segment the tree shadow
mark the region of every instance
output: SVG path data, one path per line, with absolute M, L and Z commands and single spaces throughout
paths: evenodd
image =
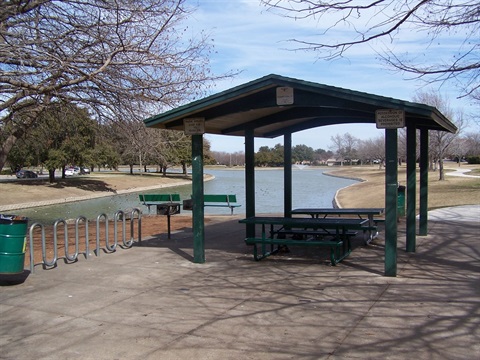
M 107 183 L 101 180 L 87 179 L 59 179 L 54 182 L 47 185 L 52 188 L 59 189 L 64 189 L 73 188 L 80 189 L 85 191 L 94 192 L 109 192 L 116 193 L 116 189 L 113 188 L 107 185 Z
M 46 186 L 55 189 L 65 189 L 74 188 L 89 192 L 111 192 L 114 194 L 118 191 L 113 187 L 109 186 L 106 182 L 100 179 L 88 178 L 77 176 L 64 178 L 56 177 L 54 182 L 50 183 L 48 179 L 34 179 L 34 181 L 21 181 L 22 186 L 35 187 L 42 186 L 42 187 Z M 120 176 L 127 176 L 140 179 L 145 178 L 150 178 L 154 177 L 158 178 L 179 179 L 188 179 L 184 174 L 172 174 L 168 173 L 166 177 L 162 176 L 158 173 L 142 173 L 140 174 L 118 174 Z M 111 174 L 108 176 L 115 176 L 116 174 Z

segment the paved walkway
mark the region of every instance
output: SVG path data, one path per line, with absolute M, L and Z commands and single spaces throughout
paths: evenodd
M 470 174 L 471 170 L 462 168 L 458 167 L 460 168 L 445 168 L 445 174 L 449 176 L 456 176 L 474 178 L 480 178 L 480 176 L 478 175 L 472 175 Z
M 384 248 L 381 236 L 368 247 L 359 239 L 351 256 L 337 266 L 328 266 L 328 256 L 305 254 L 299 249 L 257 262 L 252 261 L 251 249 L 243 244 L 244 226 L 238 224 L 238 217 L 220 216 L 206 227 L 206 264 L 192 263 L 192 235 L 190 229 L 174 233 L 170 241 L 162 234 L 130 249 L 123 249 L 69 265 L 62 264 L 51 270 L 36 269 L 34 274 L 26 274 L 14 285 L 11 277 L 0 278 L 4 286 L 0 287 L 0 359 L 333 359 L 480 359 L 480 250 L 478 217 L 458 222 L 458 214 L 478 213 L 480 205 L 459 209 L 442 209 L 440 221 L 436 221 L 437 211 L 430 213 L 429 236 L 417 238 L 417 253 L 406 253 L 403 230 L 399 231 L 398 277 L 384 277 Z

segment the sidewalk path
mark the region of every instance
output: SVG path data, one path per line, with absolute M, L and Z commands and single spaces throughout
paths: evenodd
M 451 176 L 457 176 L 473 178 L 480 178 L 480 176 L 478 175 L 473 175 L 467 174 L 472 171 L 470 169 L 458 168 L 445 168 L 445 171 L 449 171 L 450 172 L 445 172 L 446 175 Z
M 444 208 L 433 210 L 428 212 L 428 221 L 441 221 L 470 222 L 474 224 L 480 225 L 480 202 L 479 205 L 469 205 L 452 207 Z M 480 227 L 478 229 L 480 232 Z

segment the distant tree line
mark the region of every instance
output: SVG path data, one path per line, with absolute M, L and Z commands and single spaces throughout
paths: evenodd
M 381 169 L 385 160 L 385 143 L 384 136 L 363 140 L 357 138 L 348 133 L 331 136 L 331 146 L 330 150 L 314 149 L 303 144 L 292 147 L 292 163 L 306 165 L 329 165 L 333 164 L 344 165 L 378 164 Z M 475 132 L 467 133 L 463 136 L 437 131 L 430 131 L 430 141 L 429 145 L 430 165 L 431 170 L 437 170 L 445 158 L 460 162 L 463 158 L 471 163 L 477 163 L 480 158 L 480 134 Z M 272 147 L 262 146 L 255 154 L 255 166 L 262 167 L 280 167 L 284 165 L 284 146 L 279 143 Z M 228 153 L 211 151 L 211 154 L 217 164 L 229 166 L 243 166 L 245 162 L 245 154 L 241 152 Z M 406 161 L 406 129 L 400 129 L 398 145 L 399 163 Z M 417 158 L 419 153 L 417 148 Z
M 94 120 L 84 108 L 61 102 L 57 102 L 47 107 L 40 113 L 34 126 L 17 141 L 9 153 L 7 160 L 12 172 L 24 167 L 36 167 L 48 171 L 50 180 L 55 181 L 55 172 L 59 170 L 61 177 L 65 177 L 65 169 L 69 166 L 87 167 L 92 171 L 105 168 L 112 169 L 117 169 L 119 165 L 128 165 L 132 174 L 134 167 L 139 167 L 146 172 L 148 166 L 155 166 L 158 172 L 166 173 L 168 168 L 175 166 L 181 166 L 185 175 L 191 162 L 191 137 L 186 136 L 183 132 L 146 128 L 143 122 L 113 123 L 102 124 Z M 216 163 L 210 154 L 210 144 L 205 138 L 204 144 L 205 164 Z

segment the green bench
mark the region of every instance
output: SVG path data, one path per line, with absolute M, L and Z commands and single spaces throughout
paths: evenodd
M 230 208 L 231 212 L 231 215 L 233 215 L 233 211 L 235 207 L 240 207 L 241 205 L 237 203 L 236 195 L 232 194 L 204 194 L 204 206 L 217 207 L 226 207 Z
M 320 240 L 316 238 L 308 238 L 304 240 L 281 239 L 277 238 L 246 238 L 244 242 L 248 245 L 254 245 L 253 250 L 254 260 L 257 261 L 279 252 L 280 246 L 305 246 L 330 247 L 330 263 L 334 266 L 348 256 L 351 252 L 350 241 L 347 241 L 347 247 L 345 250 L 343 241 L 338 239 L 324 240 Z M 262 249 L 259 255 L 258 246 Z M 270 250 L 267 250 L 267 245 L 270 245 Z
M 172 204 L 170 203 L 180 202 L 180 195 L 178 194 L 139 194 L 139 198 L 143 205 L 147 206 L 148 207 L 148 211 L 150 214 L 150 208 L 153 204 L 153 206 L 157 206 L 157 210 L 159 209 L 158 206 Z

